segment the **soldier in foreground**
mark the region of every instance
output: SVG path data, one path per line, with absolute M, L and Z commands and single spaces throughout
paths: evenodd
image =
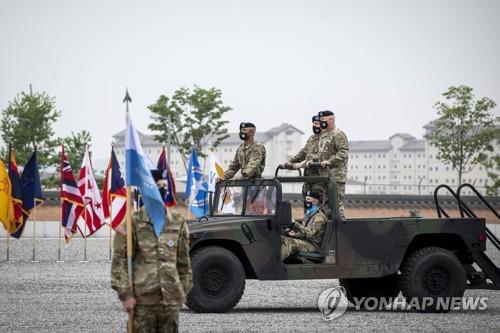
M 291 230 L 286 233 L 285 236 L 281 236 L 281 259 L 284 260 L 290 256 L 298 252 L 319 252 L 322 239 L 325 230 L 327 219 L 320 207 L 321 199 L 321 194 L 317 192 L 307 191 L 305 199 L 306 212 L 304 216 L 303 224 L 293 221 L 291 226 Z
M 255 141 L 254 136 L 255 138 L 256 126 L 252 123 L 244 122 L 240 124 L 240 130 L 239 135 L 240 139 L 244 141 L 236 150 L 235 156 L 228 169 L 224 173 L 220 180 L 228 180 L 234 177 L 237 172 L 240 171 L 243 179 L 250 179 L 261 178 L 265 165 L 266 151 L 264 146 L 260 143 Z
M 345 220 L 344 200 L 345 194 L 345 187 L 347 171 L 348 157 L 348 142 L 347 137 L 344 132 L 339 129 L 335 126 L 335 116 L 332 111 L 326 110 L 318 113 L 322 130 L 318 143 L 318 157 L 323 168 L 330 167 L 330 174 L 324 174 L 332 177 L 335 180 L 337 188 L 340 219 Z M 320 171 L 323 173 L 326 171 Z
M 133 328 L 135 333 L 146 332 L 178 332 L 179 309 L 186 300 L 186 295 L 192 287 L 192 274 L 189 253 L 189 234 L 187 225 L 183 217 L 179 213 L 168 210 L 166 216 L 167 220 L 159 237 L 156 236 L 153 225 L 144 207 L 134 213 L 132 225 L 133 245 L 133 291 L 129 287 L 127 272 L 126 233 L 123 226 L 118 229 L 114 239 L 114 250 L 111 273 L 111 286 L 116 291 L 125 311 L 133 316 Z M 163 198 L 166 190 L 166 173 L 162 170 L 153 170 L 152 173 Z

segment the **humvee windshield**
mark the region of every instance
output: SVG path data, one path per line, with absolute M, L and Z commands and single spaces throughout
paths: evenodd
M 231 215 L 246 216 L 272 216 L 276 214 L 277 188 L 273 182 L 251 184 L 247 183 L 234 185 L 221 186 L 216 193 L 216 195 L 213 215 L 218 216 L 224 215 L 225 216 Z

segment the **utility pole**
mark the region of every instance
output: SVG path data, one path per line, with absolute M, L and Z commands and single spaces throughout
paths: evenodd
M 368 178 L 368 176 L 365 176 L 363 185 L 364 191 L 365 196 L 366 194 L 366 186 Z

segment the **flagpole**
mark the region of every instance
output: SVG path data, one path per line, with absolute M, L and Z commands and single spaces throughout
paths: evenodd
M 36 252 L 35 248 L 36 238 L 36 199 L 33 200 L 34 205 L 33 210 L 33 220 L 32 222 L 33 226 L 32 245 L 32 261 L 30 262 L 35 263 L 39 261 L 36 261 Z
M 10 260 L 10 233 L 11 232 L 7 231 L 7 242 L 6 257 L 6 261 L 9 262 Z
M 87 232 L 87 201 L 85 196 L 87 195 L 87 189 L 88 181 L 87 176 L 88 172 L 89 172 L 87 168 L 89 166 L 86 166 L 85 171 L 85 178 L 84 197 L 83 196 L 84 204 L 84 237 L 83 235 L 84 241 L 84 258 L 82 262 L 88 262 L 87 257 L 87 240 L 86 242 L 87 236 L 86 237 Z M 86 147 L 86 153 L 88 149 L 88 144 Z
M 109 204 L 110 224 L 109 222 L 109 257 L 108 262 L 111 262 L 112 260 L 112 223 L 112 213 L 111 208 L 112 210 L 112 206 L 113 205 Z M 109 200 L 108 203 L 110 203 Z
M 130 199 L 131 201 L 131 187 L 129 184 L 126 188 L 126 222 L 127 260 L 127 272 L 129 287 L 133 295 L 133 262 L 132 257 L 133 253 L 132 248 L 132 209 Z M 128 313 L 128 323 L 127 327 L 128 333 L 133 333 L 133 311 Z M 126 94 L 123 101 L 126 105 L 126 113 L 129 114 L 129 103 L 132 102 L 127 88 Z
M 60 263 L 65 262 L 61 260 L 62 242 L 62 237 L 61 232 L 63 227 L 62 223 L 63 219 L 63 209 L 62 188 L 62 178 L 63 168 L 62 157 L 64 149 L 64 146 L 62 145 L 61 157 L 60 172 L 61 173 L 60 178 L 61 178 L 60 191 L 61 195 L 60 200 L 60 220 L 61 222 L 59 226 L 58 235 L 59 240 L 58 249 L 58 258 L 57 263 Z

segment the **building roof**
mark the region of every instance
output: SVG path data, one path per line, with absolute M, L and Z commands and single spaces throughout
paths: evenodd
M 400 148 L 400 150 L 408 151 L 425 150 L 425 140 L 414 140 L 407 143 Z
M 392 140 L 391 139 L 398 136 L 401 137 L 406 140 L 413 140 L 417 139 L 413 136 L 407 133 L 397 133 L 388 138 L 390 139 L 388 140 Z
M 349 151 L 353 152 L 360 151 L 358 152 L 369 151 L 388 151 L 392 149 L 392 146 L 389 140 L 371 140 L 369 141 L 363 140 L 361 141 L 350 141 L 349 144 Z
M 286 130 L 291 129 L 297 132 L 302 135 L 304 132 L 292 125 L 287 123 L 283 123 L 280 125 L 272 128 L 265 132 L 261 132 L 257 131 L 255 136 L 255 140 L 261 143 L 264 143 L 269 140 L 274 136 Z M 237 144 L 241 143 L 238 132 L 234 132 L 232 133 L 228 133 L 229 137 L 224 140 L 221 144 Z M 141 140 L 144 144 L 151 143 L 155 143 L 154 135 L 149 134 L 145 134 L 137 130 Z M 125 141 L 125 129 L 112 136 L 117 141 Z

